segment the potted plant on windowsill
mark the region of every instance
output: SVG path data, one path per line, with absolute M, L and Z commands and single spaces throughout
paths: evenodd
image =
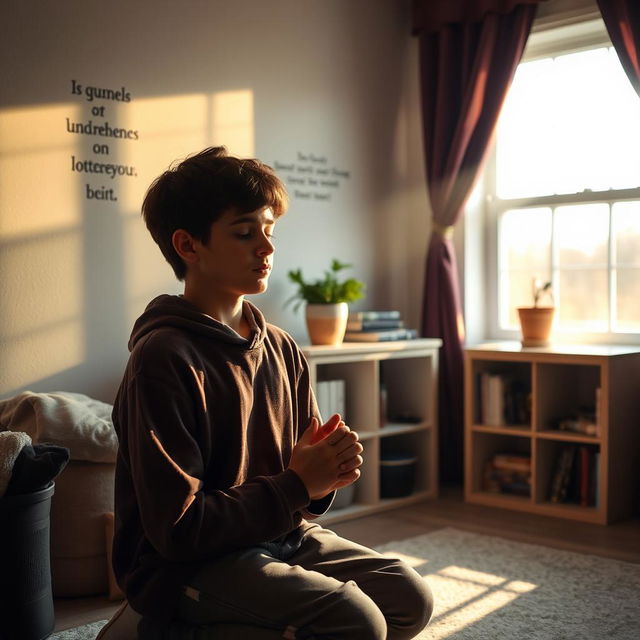
M 537 278 L 534 278 L 532 283 L 533 303 L 533 307 L 520 307 L 517 309 L 520 321 L 522 334 L 522 346 L 527 347 L 534 347 L 547 346 L 550 342 L 550 337 L 555 311 L 553 304 L 553 298 L 550 281 L 544 282 Z M 547 306 L 541 306 L 542 297 L 546 295 L 551 303 Z
M 293 307 L 296 311 L 302 303 L 306 302 L 305 316 L 308 333 L 312 344 L 319 344 L 332 345 L 339 344 L 343 341 L 348 317 L 348 303 L 353 302 L 363 297 L 364 284 L 359 280 L 352 278 L 339 281 L 337 275 L 340 271 L 353 266 L 333 259 L 330 270 L 326 271 L 323 278 L 308 282 L 304 280 L 301 269 L 287 271 L 289 279 L 298 286 L 298 292 L 286 302 L 297 299 L 297 304 Z

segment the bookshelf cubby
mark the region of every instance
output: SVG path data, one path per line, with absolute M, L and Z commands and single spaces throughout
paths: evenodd
M 340 509 L 332 509 L 318 520 L 324 524 L 346 520 L 437 496 L 437 387 L 438 353 L 441 341 L 437 339 L 416 339 L 405 341 L 358 343 L 345 343 L 335 346 L 308 346 L 302 348 L 309 365 L 311 383 L 315 389 L 318 381 L 340 379 L 345 381 L 345 422 L 358 433 L 364 449 L 361 476 L 355 484 L 354 499 L 351 505 Z M 415 489 L 411 495 L 399 498 L 380 498 L 380 459 L 385 452 L 405 454 L 417 458 L 415 466 Z M 381 403 L 380 386 L 384 385 L 386 402 Z
M 497 342 L 468 347 L 465 352 L 465 501 L 603 524 L 631 516 L 637 505 L 635 501 L 640 485 L 640 347 L 583 345 L 524 348 L 516 342 Z M 530 458 L 530 489 L 527 495 L 514 495 L 504 492 L 505 486 L 489 486 L 485 479 L 487 467 L 498 453 Z M 513 379 L 517 381 L 516 389 L 527 391 L 526 419 L 512 424 L 504 415 L 513 399 L 495 398 L 511 393 Z M 490 376 L 502 379 L 491 394 L 487 380 Z M 495 424 L 496 402 L 500 419 Z M 484 422 L 488 416 L 492 418 L 491 425 Z

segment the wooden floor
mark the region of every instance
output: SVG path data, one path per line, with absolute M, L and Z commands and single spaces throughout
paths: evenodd
M 640 564 L 640 518 L 606 526 L 574 522 L 566 520 L 486 507 L 464 503 L 460 488 L 444 489 L 439 499 L 330 526 L 338 534 L 368 546 L 372 546 L 421 534 L 442 528 L 448 527 L 571 551 L 594 554 L 602 557 L 631 562 Z M 119 604 L 110 602 L 104 598 L 85 598 L 81 599 L 55 599 L 56 630 L 62 630 L 109 617 Z

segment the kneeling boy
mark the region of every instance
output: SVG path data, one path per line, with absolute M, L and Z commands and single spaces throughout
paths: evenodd
M 115 403 L 113 418 L 120 442 L 116 470 L 114 571 L 128 601 L 101 636 L 122 638 L 136 621 L 140 638 L 256 639 L 299 638 L 361 640 L 410 639 L 428 623 L 432 609 L 431 591 L 417 573 L 407 565 L 342 538 L 310 521 L 327 510 L 337 489 L 355 481 L 360 473 L 362 445 L 337 414 L 321 425 L 304 357 L 290 335 L 266 322 L 260 311 L 243 296 L 266 291 L 274 254 L 273 229 L 288 205 L 285 187 L 269 167 L 257 161 L 230 157 L 223 147 L 205 149 L 162 174 L 147 191 L 142 212 L 149 231 L 185 288 L 183 296 L 162 295 L 153 300 L 135 324 L 129 344 L 131 354 Z

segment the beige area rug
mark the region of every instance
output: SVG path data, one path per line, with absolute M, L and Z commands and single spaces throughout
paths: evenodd
M 568 552 L 445 528 L 431 533 L 379 546 L 378 550 L 386 554 L 399 555 L 412 565 L 428 582 L 434 595 L 435 608 L 431 623 L 418 638 L 422 640 L 456 639 L 455 640 L 637 640 L 640 636 L 640 565 L 604 559 L 594 556 Z
M 573 553 L 445 528 L 434 532 L 380 546 L 378 550 L 386 554 L 402 557 L 426 579 L 434 593 L 435 611 L 429 627 L 416 638 L 423 640 L 637 640 L 640 636 L 640 565 L 604 559 L 594 556 Z M 103 621 L 51 636 L 56 640 L 93 640 Z

